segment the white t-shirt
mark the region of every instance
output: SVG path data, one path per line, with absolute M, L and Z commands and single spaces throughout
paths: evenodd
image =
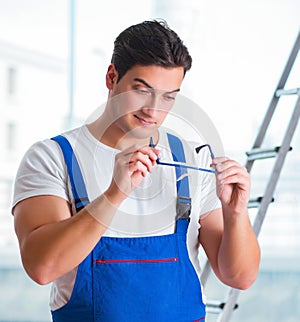
M 142 183 L 121 205 L 106 231 L 104 236 L 119 237 L 134 237 L 164 235 L 174 233 L 175 229 L 176 203 L 177 193 L 175 167 L 156 165 L 144 179 Z M 49 139 L 35 143 L 27 152 L 20 165 L 16 178 L 13 203 L 13 207 L 19 202 L 30 197 L 41 195 L 53 195 L 69 200 L 74 210 L 74 202 L 65 162 L 60 148 L 57 143 Z M 115 155 L 120 151 L 102 144 L 91 134 L 85 125 L 74 130 L 64 133 L 64 135 L 72 145 L 84 178 L 90 202 L 106 191 L 111 181 L 113 171 Z M 192 209 L 187 241 L 190 258 L 198 274 L 200 274 L 200 268 L 198 258 L 198 252 L 199 244 L 198 239 L 199 217 L 208 213 L 212 210 L 221 207 L 215 191 L 215 176 L 210 173 L 188 169 L 190 195 L 192 199 Z M 70 298 L 76 277 L 77 267 L 70 272 L 53 282 L 50 299 L 50 306 L 52 310 L 62 307 Z M 209 168 L 209 153 L 204 151 L 196 154 L 194 148 L 200 144 L 188 143 L 182 140 L 187 163 L 204 168 Z M 160 151 L 160 157 L 162 161 L 173 162 L 166 133 L 161 129 L 157 147 Z

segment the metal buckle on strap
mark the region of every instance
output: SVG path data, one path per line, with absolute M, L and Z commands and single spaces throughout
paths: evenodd
M 89 201 L 88 197 L 81 197 L 83 198 L 78 198 L 74 200 L 76 206 L 84 206 L 89 203 Z
M 177 216 L 176 219 L 184 219 L 188 220 L 190 219 L 191 207 L 191 199 L 190 197 L 182 196 L 177 196 L 177 200 L 176 209 Z

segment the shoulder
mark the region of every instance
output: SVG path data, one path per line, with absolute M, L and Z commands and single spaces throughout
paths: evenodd
M 13 198 L 13 206 L 20 201 L 27 198 L 40 195 L 53 195 L 61 197 L 68 200 L 68 174 L 62 151 L 57 143 L 49 138 L 34 143 L 25 153 L 21 161 L 15 178 Z
M 51 162 L 57 163 L 57 161 L 62 160 L 62 156 L 61 151 L 59 147 L 53 140 L 49 139 L 45 139 L 45 140 L 34 143 L 27 151 L 24 155 L 20 165 L 20 169 L 24 168 L 23 167 L 32 169 L 40 164 L 41 165 L 51 164 Z

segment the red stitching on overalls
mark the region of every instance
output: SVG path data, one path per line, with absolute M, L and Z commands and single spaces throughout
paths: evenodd
M 205 320 L 205 316 L 203 317 L 202 317 L 198 319 L 193 321 L 194 322 L 200 322 Z
M 164 263 L 171 262 L 176 262 L 180 259 L 178 258 L 166 258 L 164 259 L 120 259 L 94 260 L 94 263 L 97 264 L 117 263 L 155 263 L 166 262 Z

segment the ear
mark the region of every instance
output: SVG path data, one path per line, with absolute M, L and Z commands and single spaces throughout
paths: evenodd
M 118 73 L 114 65 L 112 64 L 110 65 L 109 66 L 106 75 L 106 85 L 109 90 L 112 90 L 117 81 L 118 77 Z

